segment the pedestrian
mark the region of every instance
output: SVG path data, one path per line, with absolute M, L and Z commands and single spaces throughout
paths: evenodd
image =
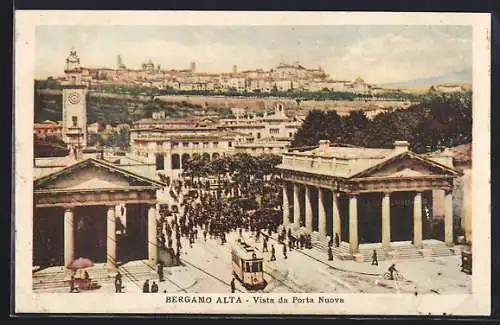
M 204 239 L 205 243 L 207 239 L 207 232 L 205 228 L 203 232 Z
M 179 265 L 180 265 L 180 250 L 178 249 L 176 253 L 176 264 Z
M 328 260 L 331 261 L 333 260 L 333 254 L 332 247 L 330 246 L 328 246 Z
M 235 291 L 235 278 L 233 277 L 230 283 L 231 289 L 231 293 L 234 293 Z
M 240 226 L 239 231 L 239 236 L 241 239 L 242 235 L 242 229 Z
M 151 286 L 151 293 L 158 293 L 159 289 L 158 285 L 155 282 L 154 280 Z
M 289 238 L 288 242 L 289 250 L 291 251 L 293 248 L 293 244 L 291 238 Z
M 372 260 L 371 265 L 375 265 L 378 266 L 378 258 L 376 250 L 374 248 L 372 256 Z
M 115 274 L 115 293 L 121 293 L 122 291 L 122 274 L 121 276 L 120 272 L 117 272 L 116 276 Z
M 275 250 L 274 245 L 271 245 L 271 256 L 270 261 L 275 261 L 276 259 L 275 254 Z
M 339 247 L 340 243 L 340 241 L 339 234 L 337 233 L 335 233 L 335 246 L 338 247 Z
M 143 293 L 148 293 L 150 292 L 149 279 L 145 280 L 145 281 L 143 285 Z
M 79 292 L 79 290 L 75 283 L 75 278 L 74 274 L 71 275 L 70 284 L 70 291 L 68 292 L 72 293 L 75 292 Z
M 283 253 L 284 259 L 287 259 L 287 250 L 285 242 L 283 245 Z
M 263 243 L 263 250 L 261 251 L 265 252 L 269 252 L 268 251 L 267 241 L 266 238 L 264 238 Z
M 157 267 L 157 271 L 160 283 L 161 282 L 165 281 L 164 280 L 163 264 L 161 262 L 159 263 L 158 263 Z

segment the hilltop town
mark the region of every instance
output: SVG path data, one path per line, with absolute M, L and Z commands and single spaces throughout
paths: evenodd
M 377 87 L 377 85 L 369 83 L 359 76 L 352 80 L 343 80 L 332 78 L 322 67 L 308 68 L 297 62 L 291 64 L 282 62 L 268 70 L 260 69 L 239 71 L 238 67 L 234 65 L 231 72 L 211 73 L 197 71 L 196 62 L 191 62 L 189 69 L 165 69 L 150 59 L 143 63 L 139 69 L 128 68 L 118 54 L 116 68 L 110 68 L 104 67 L 96 68 L 81 66 L 82 83 L 96 87 L 110 85 L 138 86 L 179 91 L 192 91 L 220 93 L 234 92 L 239 93 L 251 93 L 255 94 L 296 91 L 303 92 L 312 92 L 325 91 L 372 95 L 390 92 L 401 92 L 403 89 L 393 89 Z M 466 90 L 463 85 L 455 84 L 436 85 L 437 90 L 447 92 Z M 67 58 L 67 65 L 80 64 L 80 59 L 75 52 Z M 63 80 L 64 76 L 56 77 L 56 80 Z

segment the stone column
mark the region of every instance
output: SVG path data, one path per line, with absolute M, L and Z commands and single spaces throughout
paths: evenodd
M 451 190 L 447 190 L 446 192 L 445 190 L 444 217 L 445 239 L 445 243 L 448 245 L 453 245 L 453 211 L 452 192 Z
M 333 227 L 333 231 L 332 235 L 335 240 L 335 234 L 337 233 L 339 237 L 339 241 L 342 241 L 341 232 L 341 221 L 339 207 L 339 200 L 338 193 L 332 190 L 332 207 Z
M 289 200 L 286 182 L 282 187 L 283 193 L 283 202 L 282 206 L 283 212 L 283 225 L 284 227 L 288 227 L 289 223 Z
M 300 197 L 299 199 L 300 191 L 299 186 L 296 184 L 294 184 L 294 190 L 293 200 L 294 200 L 293 204 L 293 209 L 294 225 L 297 227 L 301 226 L 300 225 L 300 209 L 301 211 L 300 204 Z
M 389 248 L 390 246 L 391 239 L 390 216 L 390 194 L 391 193 L 387 192 L 383 194 L 382 203 L 382 247 L 385 248 Z
M 74 258 L 74 214 L 72 208 L 66 208 L 64 214 L 64 265 L 67 266 Z
M 151 265 L 157 265 L 157 257 L 158 253 L 157 248 L 158 247 L 157 240 L 156 232 L 157 220 L 155 205 L 151 205 L 148 210 L 148 260 Z
M 113 273 L 115 271 L 116 263 L 116 221 L 115 206 L 109 206 L 107 212 L 107 267 L 108 271 Z
M 172 167 L 171 168 L 172 163 L 172 159 L 171 154 L 167 153 L 165 153 L 164 158 L 164 170 L 167 171 L 171 171 Z
M 358 226 L 357 203 L 357 195 L 353 194 L 349 194 L 349 245 L 351 253 L 358 253 Z
M 308 233 L 312 233 L 312 216 L 313 218 L 312 211 L 311 192 L 309 186 L 305 185 L 305 222 L 306 232 Z
M 318 193 L 318 231 L 321 239 L 326 238 L 327 231 L 326 220 L 326 212 L 324 202 L 324 192 L 321 187 L 317 187 Z
M 443 218 L 444 214 L 444 191 L 442 190 L 432 190 L 432 200 L 433 208 L 432 206 L 433 213 L 433 217 Z
M 414 197 L 414 227 L 413 244 L 418 248 L 422 248 L 422 196 L 420 192 L 417 192 Z

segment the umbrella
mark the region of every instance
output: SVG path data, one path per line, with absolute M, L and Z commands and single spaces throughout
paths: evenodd
M 75 270 L 80 269 L 82 269 L 94 266 L 94 262 L 92 260 L 85 258 L 78 258 L 69 263 L 67 267 L 69 269 Z

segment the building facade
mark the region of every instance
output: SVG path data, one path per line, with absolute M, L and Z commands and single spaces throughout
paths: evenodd
M 110 273 L 116 272 L 117 263 L 131 260 L 146 259 L 154 266 L 158 262 L 157 241 L 156 231 L 158 214 L 156 207 L 157 202 L 156 191 L 164 187 L 164 184 L 124 169 L 106 161 L 92 158 L 77 161 L 39 177 L 34 180 L 33 251 L 33 266 L 48 266 L 67 265 L 74 259 L 81 257 L 89 258 L 97 263 L 105 263 Z
M 409 144 L 405 141 L 395 141 L 395 149 L 354 148 L 331 146 L 327 140 L 321 140 L 318 148 L 302 152 L 293 151 L 283 154 L 283 163 L 277 167 L 282 170 L 283 188 L 283 225 L 287 227 L 300 228 L 309 233 L 313 233 L 322 241 L 328 236 L 338 236 L 341 246 L 345 245 L 353 256 L 360 255 L 360 245 L 370 244 L 370 254 L 373 247 L 381 249 L 384 254 L 390 254 L 392 249 L 400 243 L 406 243 L 419 250 L 425 248 L 424 241 L 434 239 L 452 245 L 454 241 L 453 226 L 453 181 L 462 174 L 453 168 L 452 160 L 442 158 L 433 160 L 414 153 L 408 150 Z M 433 191 L 444 191 L 444 228 L 439 235 L 429 229 L 432 217 Z
M 286 150 L 302 122 L 291 119 L 286 116 L 283 105 L 277 104 L 274 115 L 259 117 L 254 116 L 242 117 L 237 117 L 233 119 L 223 119 L 218 122 L 200 119 L 184 120 L 173 120 L 165 119 L 161 113 L 153 113 L 153 119 L 144 119 L 134 122 L 131 131 L 130 147 L 133 155 L 142 157 L 155 164 L 158 171 L 165 175 L 176 178 L 181 174 L 185 161 L 195 154 L 202 156 L 210 160 L 226 154 L 247 153 L 252 155 L 271 154 L 281 154 Z
M 44 138 L 48 136 L 53 136 L 57 137 L 62 138 L 62 125 L 60 122 L 47 120 L 41 123 L 34 123 L 34 135 L 38 138 Z

